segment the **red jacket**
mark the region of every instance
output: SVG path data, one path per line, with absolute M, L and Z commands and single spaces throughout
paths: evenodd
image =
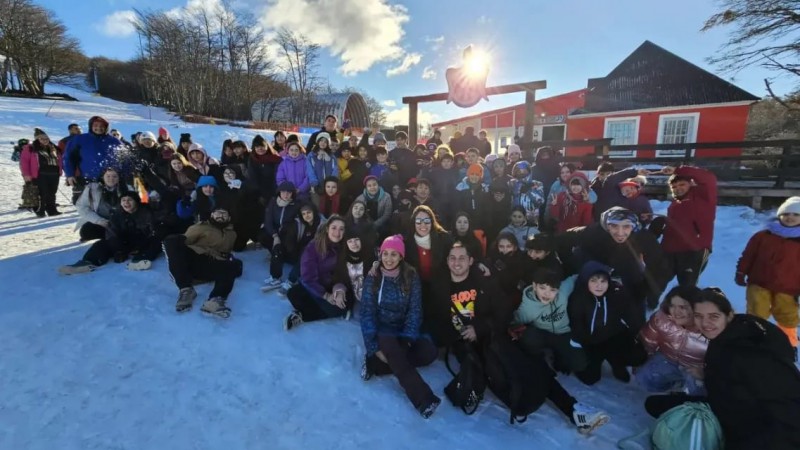
M 593 205 L 587 201 L 580 200 L 576 202 L 577 209 L 566 214 L 566 196 L 571 194 L 567 192 L 560 192 L 557 197 L 556 204 L 551 206 L 551 216 L 557 220 L 557 232 L 562 233 L 571 228 L 593 224 Z
M 34 149 L 32 144 L 28 144 L 23 147 L 20 159 L 20 169 L 23 176 L 31 177 L 34 180 L 38 178 L 39 174 L 39 155 Z M 51 143 L 50 145 L 57 154 L 58 167 L 60 175 L 62 169 L 62 153 L 57 151 L 57 147 Z
M 746 275 L 748 284 L 754 284 L 774 292 L 789 294 L 796 297 L 800 294 L 800 253 L 800 240 L 784 238 L 766 230 L 758 232 L 751 237 L 737 265 L 737 271 Z
M 675 174 L 694 179 L 696 185 L 691 187 L 687 194 L 682 198 L 673 200 L 668 209 L 666 226 L 662 243 L 663 250 L 668 253 L 673 253 L 704 250 L 712 248 L 714 222 L 716 217 L 717 197 L 717 179 L 713 173 L 704 169 L 682 165 L 675 170 Z

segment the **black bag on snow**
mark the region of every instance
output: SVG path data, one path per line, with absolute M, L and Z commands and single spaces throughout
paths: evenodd
M 549 392 L 554 375 L 543 358 L 535 358 L 528 355 L 507 336 L 494 335 L 484 350 L 484 369 L 489 389 L 510 409 L 510 424 L 526 422 L 528 415 L 538 410 L 545 401 Z
M 483 396 L 486 386 L 486 381 L 481 362 L 477 354 L 467 345 L 468 350 L 457 374 L 451 369 L 449 359 L 451 347 L 448 347 L 445 356 L 446 366 L 448 370 L 454 377 L 449 384 L 445 387 L 444 392 L 447 397 L 453 405 L 461 409 L 466 415 L 471 415 L 476 411 Z

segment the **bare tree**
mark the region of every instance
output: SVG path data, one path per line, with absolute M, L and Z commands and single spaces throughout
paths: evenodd
M 296 33 L 286 28 L 281 28 L 273 40 L 280 50 L 280 55 L 284 61 L 283 68 L 287 83 L 293 90 L 292 116 L 303 122 L 308 122 L 314 102 L 314 96 L 322 87 L 321 81 L 317 73 L 320 46 L 312 43 L 304 36 Z
M 721 0 L 722 11 L 710 17 L 705 23 L 702 32 L 724 26 L 732 26 L 729 39 L 722 47 L 718 54 L 707 59 L 710 63 L 719 65 L 723 71 L 735 72 L 747 67 L 755 65 L 796 78 L 796 86 L 800 89 L 800 10 L 800 3 L 796 0 Z M 800 109 L 798 105 L 792 105 L 773 93 L 770 80 L 765 78 L 766 88 L 772 97 L 785 107 L 795 109 Z

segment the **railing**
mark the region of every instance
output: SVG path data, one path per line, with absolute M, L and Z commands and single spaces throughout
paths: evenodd
M 579 156 L 565 156 L 564 161 L 582 163 L 585 169 L 593 169 L 600 161 L 611 161 L 616 165 L 623 166 L 652 164 L 669 165 L 691 164 L 713 169 L 720 181 L 774 181 L 773 188 L 783 189 L 787 181 L 800 181 L 800 140 L 745 141 L 729 142 L 711 142 L 670 144 L 611 145 L 611 139 L 595 139 L 593 140 L 553 141 L 533 142 L 534 148 L 549 146 L 555 149 L 590 148 L 593 152 Z M 683 153 L 660 156 L 632 157 L 615 155 L 614 152 L 647 151 L 649 150 L 679 152 Z M 730 153 L 735 150 L 736 155 L 713 155 L 713 153 Z M 699 156 L 696 150 L 704 150 Z

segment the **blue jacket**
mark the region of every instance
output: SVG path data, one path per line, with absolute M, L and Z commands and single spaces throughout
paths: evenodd
M 324 179 L 329 176 L 334 176 L 338 177 L 339 171 L 337 159 L 334 155 L 330 155 L 330 161 L 325 161 L 319 158 L 319 153 L 311 151 L 307 154 L 306 158 L 307 164 L 307 168 L 306 172 L 310 186 L 315 187 L 321 186 Z
M 90 132 L 74 136 L 68 143 L 65 150 L 63 161 L 64 177 L 75 177 L 76 168 L 80 170 L 80 176 L 94 180 L 99 179 L 104 169 L 109 166 L 118 168 L 119 164 L 116 158 L 117 149 L 123 146 L 122 142 L 109 134 L 97 135 Z M 94 117 L 89 122 L 90 131 L 93 121 L 99 119 Z
M 415 340 L 419 339 L 422 315 L 421 283 L 418 275 L 414 273 L 410 291 L 404 295 L 399 284 L 399 277 L 395 278 L 382 277 L 381 283 L 376 293 L 373 287 L 376 282 L 376 277 L 370 275 L 366 277 L 363 285 L 360 316 L 361 320 L 361 327 L 367 355 L 374 355 L 378 350 L 378 335 L 391 335 Z

